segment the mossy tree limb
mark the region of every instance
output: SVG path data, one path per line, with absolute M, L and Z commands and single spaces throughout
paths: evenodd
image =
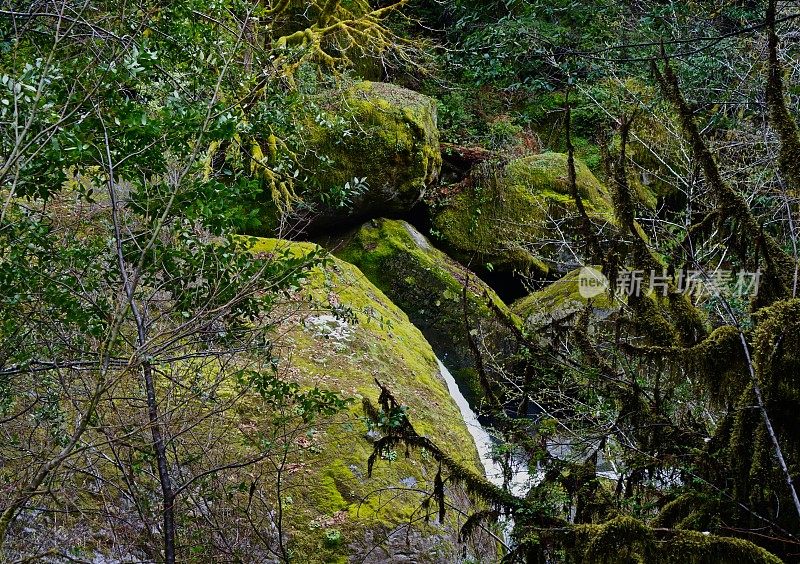
M 783 81 L 783 69 L 778 57 L 779 40 L 776 30 L 776 22 L 777 0 L 769 0 L 766 15 L 766 21 L 768 37 L 768 62 L 766 88 L 766 100 L 769 111 L 769 121 L 771 126 L 779 136 L 780 144 L 778 159 L 778 167 L 781 174 L 788 183 L 792 194 L 800 193 L 800 136 L 796 122 L 787 107 L 785 97 L 785 89 Z
M 523 560 L 530 563 L 549 561 L 548 554 L 566 553 L 577 562 L 619 562 L 622 556 L 624 561 L 662 563 L 685 562 L 743 562 L 763 564 L 780 564 L 781 560 L 765 549 L 745 540 L 676 529 L 651 527 L 633 517 L 620 516 L 598 525 L 574 524 L 548 515 L 527 499 L 520 498 L 492 484 L 457 462 L 433 441 L 417 433 L 407 416 L 405 408 L 399 404 L 388 388 L 376 380 L 381 391 L 377 407 L 365 398 L 364 412 L 374 423 L 391 422 L 380 427 L 385 436 L 376 441 L 368 462 L 369 471 L 386 449 L 404 445 L 409 449 L 420 449 L 429 453 L 439 464 L 434 484 L 433 499 L 437 503 L 440 521 L 445 516 L 443 468 L 450 472 L 446 480 L 464 485 L 469 493 L 490 504 L 491 508 L 477 512 L 467 520 L 462 528 L 462 535 L 466 536 L 480 524 L 506 513 L 514 519 L 517 547 L 503 559 L 508 562 Z
M 664 95 L 676 109 L 684 135 L 701 167 L 718 210 L 718 224 L 728 236 L 725 242 L 732 252 L 745 264 L 750 264 L 754 269 L 759 267 L 759 256 L 763 256 L 765 265 L 764 282 L 757 298 L 762 305 L 789 296 L 797 262 L 783 250 L 776 240 L 763 230 L 744 198 L 729 186 L 723 179 L 716 161 L 701 134 L 692 111 L 681 92 L 678 78 L 665 54 L 662 72 L 655 60 L 651 64 L 651 70 Z M 735 231 L 740 237 L 732 237 Z
M 401 0 L 373 10 L 366 1 L 355 2 L 352 10 L 344 6 L 340 0 L 327 0 L 321 4 L 313 2 L 317 16 L 310 26 L 276 38 L 273 45 L 277 51 L 286 51 L 292 49 L 300 49 L 300 56 L 282 55 L 277 59 L 276 64 L 291 83 L 295 72 L 307 61 L 320 64 L 335 72 L 337 67 L 354 65 L 359 57 L 382 54 L 388 51 L 395 51 L 407 62 L 412 62 L 404 53 L 414 47 L 411 41 L 397 35 L 381 22 L 406 4 L 409 0 Z M 290 5 L 284 8 L 284 12 L 290 9 Z

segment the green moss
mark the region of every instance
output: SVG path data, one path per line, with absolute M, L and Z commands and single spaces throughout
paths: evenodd
M 350 213 L 367 214 L 378 210 L 397 213 L 406 211 L 423 196 L 426 190 L 438 177 L 441 166 L 437 124 L 437 106 L 432 99 L 401 87 L 383 83 L 361 82 L 344 91 L 329 91 L 319 98 L 319 111 L 302 121 L 302 136 L 306 141 L 306 150 L 302 162 L 310 177 L 308 184 L 312 189 L 303 196 L 311 201 L 324 203 L 323 195 L 352 181 L 354 177 L 365 178 L 368 188 L 365 193 L 355 196 L 350 203 L 350 209 L 330 209 L 338 216 Z
M 511 182 L 515 184 L 523 184 L 532 192 L 542 191 L 554 193 L 569 197 L 570 190 L 567 178 L 567 156 L 562 153 L 542 153 L 509 162 L 506 169 L 511 178 Z M 608 202 L 602 200 L 608 197 L 607 190 L 595 177 L 584 163 L 578 160 L 576 164 L 576 180 L 579 193 L 587 202 L 587 207 L 594 206 L 608 211 Z
M 317 476 L 318 484 L 312 491 L 312 498 L 314 502 L 314 507 L 322 513 L 332 515 L 337 512 L 348 508 L 349 504 L 347 500 L 342 496 L 343 490 L 347 495 L 347 486 L 352 486 L 353 474 L 341 461 L 336 460 L 324 469 L 320 476 Z
M 743 349 L 738 328 L 732 326 L 722 326 L 716 329 L 698 344 L 688 349 L 683 356 L 691 375 L 717 405 L 721 406 L 728 405 L 740 397 L 744 389 L 750 383 Z
M 742 539 L 723 537 L 688 531 L 683 532 L 661 545 L 659 562 L 674 563 L 710 564 L 719 562 L 749 564 L 780 564 L 781 560 L 766 550 L 752 543 Z
M 650 186 L 643 183 L 640 176 L 633 174 L 629 174 L 629 184 L 634 192 L 637 200 L 648 209 L 655 210 L 657 206 L 659 196 Z
M 320 251 L 320 247 L 312 243 L 300 242 L 293 242 L 289 243 L 280 239 L 268 238 L 257 238 L 251 237 L 246 239 L 250 244 L 250 251 L 254 253 L 272 253 L 285 252 L 290 256 L 294 258 L 300 258 L 308 256 L 312 253 Z
M 565 227 L 557 229 L 553 221 L 573 220 L 578 216 L 568 184 L 566 155 L 559 153 L 544 153 L 513 160 L 504 165 L 495 163 L 484 163 L 476 168 L 461 192 L 444 202 L 433 218 L 433 225 L 457 257 L 465 260 L 476 259 L 506 270 L 545 272 L 557 261 L 558 247 L 551 242 L 559 241 L 572 230 Z M 590 218 L 603 224 L 612 222 L 611 204 L 607 190 L 595 177 L 583 162 L 576 161 L 577 187 Z
M 541 140 L 542 146 L 552 151 L 565 152 L 566 148 L 564 125 L 564 110 L 566 103 L 565 92 L 555 91 L 533 96 L 522 110 L 522 120 L 531 126 Z M 583 104 L 581 94 L 571 91 L 569 98 L 572 106 L 571 119 L 571 135 L 576 157 L 580 158 L 595 172 L 601 171 L 601 155 L 599 147 L 594 143 L 598 129 L 604 126 L 606 118 L 587 98 Z
M 480 328 L 486 345 L 495 350 L 502 348 L 511 338 L 509 329 L 498 321 L 496 311 L 501 311 L 504 317 L 514 319 L 513 315 L 492 289 L 472 273 L 433 247 L 427 239 L 409 224 L 403 221 L 380 219 L 365 224 L 336 251 L 338 256 L 359 267 L 366 276 L 398 305 L 420 329 L 462 387 L 471 392 L 473 401 L 480 395 L 474 359 L 468 345 L 467 330 Z M 465 326 L 462 290 L 468 279 L 467 306 L 471 327 Z
M 304 386 L 317 386 L 339 392 L 351 397 L 367 397 L 377 402 L 376 378 L 393 390 L 399 401 L 409 406 L 410 416 L 420 430 L 451 449 L 466 466 L 481 469 L 473 441 L 439 374 L 434 353 L 422 334 L 396 306 L 353 265 L 332 257 L 327 264 L 310 272 L 304 285 L 286 307 L 289 314 L 278 328 L 288 345 L 281 353 L 287 376 Z M 318 431 L 318 448 L 307 454 L 305 470 L 287 478 L 293 502 L 289 515 L 291 548 L 302 562 L 334 561 L 351 550 L 350 545 L 364 540 L 368 530 L 379 535 L 407 521 L 419 510 L 422 497 L 416 493 L 398 494 L 402 479 L 412 478 L 423 488 L 430 485 L 434 473 L 425 463 L 398 452 L 395 460 L 376 464 L 372 478 L 368 478 L 366 465 L 373 444 L 365 438 L 366 429 L 359 406 L 353 405 L 332 424 Z M 302 324 L 304 316 L 325 314 L 315 304 L 334 306 L 348 318 L 348 339 L 325 338 L 316 334 L 311 323 Z M 302 256 L 320 248 L 314 245 L 258 238 L 254 247 L 255 252 L 274 253 L 287 249 L 293 256 Z M 318 527 L 334 518 L 338 519 L 334 527 L 343 535 L 339 546 L 326 546 L 324 533 Z M 458 531 L 453 523 L 435 531 L 448 543 L 454 543 Z M 423 524 L 414 527 L 430 537 L 432 526 Z
M 744 564 L 780 564 L 781 560 L 766 550 L 745 540 L 692 531 L 652 529 L 636 519 L 620 516 L 601 525 L 577 525 L 559 539 L 567 551 L 576 561 L 603 563 L 637 562 L 659 564 L 713 564 L 722 562 Z M 549 533 L 543 532 L 543 538 L 550 538 Z
M 533 325 L 563 318 L 577 312 L 585 307 L 589 300 L 580 294 L 579 287 L 581 269 L 575 269 L 544 288 L 516 301 L 511 305 L 511 309 L 529 324 Z M 599 314 L 609 313 L 618 309 L 621 304 L 614 302 L 606 291 L 590 299 L 594 309 Z
M 645 563 L 653 560 L 653 534 L 644 524 L 637 520 L 629 517 L 617 517 L 594 530 L 587 545 L 585 555 L 588 562 L 640 562 Z

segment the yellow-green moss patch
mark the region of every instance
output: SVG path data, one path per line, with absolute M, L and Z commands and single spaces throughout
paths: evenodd
M 436 357 L 422 334 L 396 306 L 354 266 L 332 257 L 326 264 L 311 270 L 303 287 L 286 305 L 287 317 L 278 329 L 284 334 L 281 356 L 286 376 L 304 387 L 316 386 L 357 398 L 365 396 L 377 401 L 376 378 L 391 388 L 399 400 L 409 407 L 409 415 L 418 427 L 472 468 L 480 468 L 474 443 L 438 372 Z M 414 482 L 422 489 L 429 486 L 435 472 L 416 456 L 407 459 L 404 452 L 394 453 L 376 464 L 372 478 L 367 478 L 367 460 L 372 449 L 359 405 L 354 405 L 331 424 L 319 429 L 303 470 L 288 478 L 293 503 L 287 515 L 291 529 L 291 545 L 304 562 L 330 561 L 349 553 L 351 543 L 358 542 L 369 531 L 387 531 L 419 514 L 421 498 L 419 493 L 401 492 L 404 483 Z M 287 252 L 297 257 L 320 249 L 316 246 L 268 239 L 255 240 L 254 251 L 269 253 Z M 437 525 L 434 518 L 430 524 L 414 525 L 427 538 L 442 536 L 443 550 L 452 550 L 456 536 L 455 524 Z M 342 534 L 341 542 L 334 546 L 326 542 L 323 529 L 333 527 Z M 326 336 L 319 331 L 322 317 L 341 331 Z M 342 319 L 336 320 L 315 303 L 342 312 Z
M 582 295 L 580 289 L 581 269 L 575 269 L 559 279 L 549 284 L 542 289 L 516 301 L 512 304 L 511 309 L 529 324 L 533 325 L 563 318 L 583 309 L 590 300 Z M 602 315 L 607 314 L 619 308 L 622 303 L 615 303 L 606 291 L 591 298 L 592 305 L 595 311 Z
M 502 312 L 502 316 L 519 323 L 494 291 L 475 275 L 432 246 L 428 239 L 407 222 L 394 220 L 379 219 L 366 223 L 336 251 L 338 256 L 359 267 L 366 276 L 398 305 L 421 330 L 439 356 L 474 400 L 482 395 L 477 380 L 473 356 L 468 345 L 467 331 L 480 328 L 484 344 L 498 352 L 511 338 L 509 328 L 499 321 L 497 311 Z M 468 327 L 464 319 L 463 288 L 469 280 L 466 298 L 469 321 Z
M 566 155 L 559 153 L 544 153 L 513 160 L 507 163 L 483 163 L 476 168 L 459 193 L 444 202 L 433 218 L 434 227 L 458 258 L 471 259 L 492 263 L 494 267 L 509 270 L 545 272 L 559 260 L 559 242 L 578 230 L 566 227 L 577 220 L 577 213 L 568 182 Z M 613 215 L 607 190 L 581 161 L 576 160 L 576 185 L 587 212 L 593 222 L 602 225 L 611 223 Z
M 424 195 L 426 189 L 438 177 L 442 161 L 440 152 L 435 101 L 425 96 L 395 85 L 373 82 L 360 82 L 342 92 L 328 91 L 320 99 L 320 112 L 302 122 L 302 134 L 306 142 L 305 166 L 311 176 L 311 185 L 319 192 L 305 195 L 312 201 L 319 200 L 320 196 L 352 183 L 354 178 L 364 179 L 368 188 L 363 194 L 354 194 L 347 206 L 335 207 L 345 202 L 328 202 L 334 207 L 328 211 L 338 217 L 352 213 L 364 214 L 376 211 L 405 212 Z

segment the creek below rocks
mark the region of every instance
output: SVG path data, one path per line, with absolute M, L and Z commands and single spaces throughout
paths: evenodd
M 453 376 L 444 364 L 437 358 L 438 365 L 440 373 L 445 381 L 449 392 L 460 412 L 469 432 L 472 436 L 487 478 L 491 482 L 499 487 L 503 487 L 505 482 L 502 465 L 491 457 L 493 444 L 497 442 L 486 430 L 479 420 L 475 412 L 459 388 Z M 519 467 L 513 471 L 508 487 L 513 494 L 522 496 L 526 493 L 531 477 L 526 469 Z
M 493 447 L 498 441 L 490 435 L 461 391 L 453 376 L 444 364 L 437 357 L 437 362 L 440 373 L 445 381 L 449 392 L 460 412 L 466 426 L 475 443 L 487 479 L 499 487 L 507 486 L 510 492 L 518 496 L 525 496 L 532 484 L 541 480 L 544 476 L 543 470 L 539 469 L 532 475 L 526 467 L 526 460 L 515 460 L 512 469 L 512 475 L 507 485 L 504 477 L 503 466 L 492 457 Z M 618 468 L 614 461 L 606 460 L 600 452 L 597 457 L 597 476 L 612 481 L 616 481 L 621 477 Z M 574 458 L 573 446 L 569 440 L 556 438 L 548 446 L 551 455 L 563 459 Z

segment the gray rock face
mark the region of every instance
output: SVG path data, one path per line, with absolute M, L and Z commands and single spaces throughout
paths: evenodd
M 361 541 L 350 545 L 351 555 L 350 561 L 366 564 L 404 563 L 417 564 L 447 564 L 463 561 L 464 553 L 473 562 L 492 562 L 496 560 L 496 555 L 490 551 L 491 542 L 482 543 L 482 549 L 474 550 L 478 543 L 463 544 L 457 547 L 447 542 L 448 534 L 443 529 L 441 534 L 424 534 L 419 531 L 405 527 L 400 527 L 382 534 L 370 530 Z

